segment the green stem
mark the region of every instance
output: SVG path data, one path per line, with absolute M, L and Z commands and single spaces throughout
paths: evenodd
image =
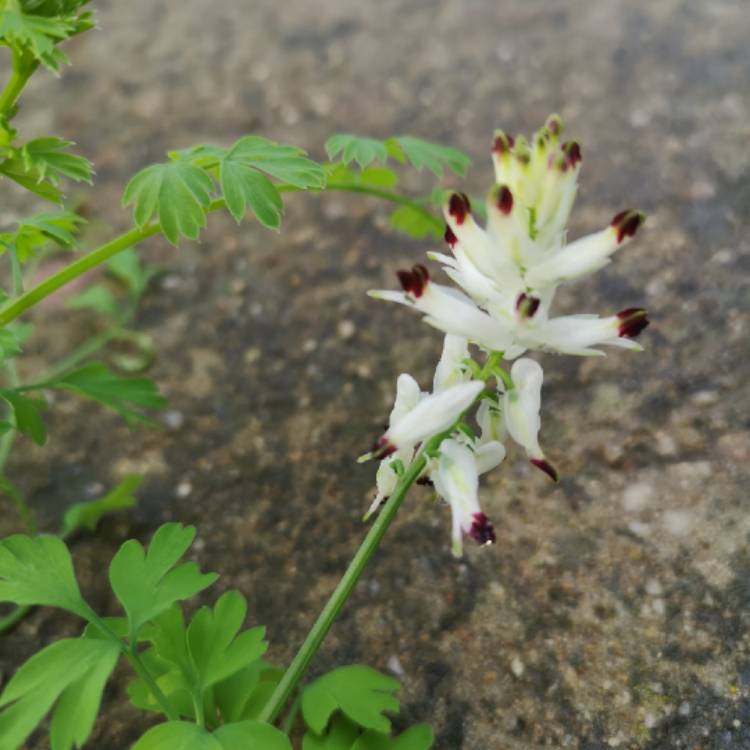
M 49 277 L 33 288 L 24 293 L 0 311 L 0 328 L 12 321 L 56 291 L 115 255 L 142 241 L 159 233 L 161 227 L 157 221 L 141 227 L 136 227 L 95 249 Z M 367 194 L 400 205 L 407 206 L 423 215 L 437 230 L 442 231 L 443 223 L 431 213 L 416 202 L 402 195 L 378 188 L 337 181 L 331 181 L 325 188 L 329 190 Z M 215 199 L 209 205 L 206 211 L 211 212 L 225 208 L 226 204 L 224 199 Z M 276 188 L 281 192 L 301 192 L 297 187 L 280 183 Z
M 290 735 L 301 706 L 301 697 L 298 695 L 284 718 L 281 727 L 281 731 L 288 736 Z
M 442 233 L 445 226 L 444 222 L 439 219 L 421 205 L 405 196 L 389 191 L 373 187 L 362 185 L 357 185 L 346 182 L 331 180 L 326 185 L 326 190 L 331 190 L 364 194 L 379 198 L 400 205 L 405 206 L 419 213 L 431 224 L 435 227 L 436 231 Z
M 259 717 L 261 721 L 272 723 L 286 703 L 327 634 L 394 518 L 411 485 L 416 481 L 426 465 L 424 450 L 413 461 L 379 514 L 341 579 L 273 693 Z
M 0 95 L 0 118 L 7 118 L 12 111 L 22 91 L 26 85 L 29 79 L 36 69 L 38 65 L 19 65 L 17 56 L 14 53 L 14 63 L 12 73 L 5 87 Z

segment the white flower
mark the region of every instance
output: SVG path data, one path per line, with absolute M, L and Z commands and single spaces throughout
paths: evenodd
M 532 464 L 544 471 L 554 480 L 558 479 L 557 472 L 547 460 L 539 444 L 538 435 L 541 426 L 540 419 L 541 391 L 543 380 L 543 370 L 538 363 L 527 358 L 522 358 L 515 361 L 510 372 L 512 387 L 506 388 L 503 397 L 503 416 L 506 427 L 513 440 L 525 449 Z
M 453 254 L 430 253 L 463 292 L 432 282 L 426 268 L 420 265 L 398 274 L 404 292 L 377 290 L 369 293 L 374 297 L 406 304 L 423 313 L 426 322 L 443 331 L 466 339 L 488 351 L 502 351 L 506 359 L 514 359 L 530 348 L 579 355 L 602 354 L 595 346 L 610 345 L 641 349 L 630 340 L 649 324 L 645 312 L 634 307 L 610 317 L 579 315 L 550 318 L 549 313 L 558 285 L 581 278 L 609 264 L 611 255 L 633 237 L 645 218 L 641 212 L 627 210 L 617 214 L 607 228 L 566 245 L 566 225 L 577 190 L 577 182 L 582 156 L 577 142 L 559 142 L 562 125 L 559 118 L 553 115 L 529 142 L 497 131 L 492 152 L 497 182 L 488 193 L 486 230 L 480 227 L 474 219 L 467 195 L 455 192 L 445 204 L 446 240 Z M 623 317 L 637 318 L 638 324 L 623 324 Z
M 445 439 L 441 445 L 437 468 L 430 473 L 437 492 L 450 504 L 452 515 L 452 552 L 457 558 L 462 555 L 462 535 L 467 534 L 481 544 L 493 544 L 496 539 L 493 525 L 481 510 L 478 499 L 478 477 L 480 473 L 475 455 L 470 448 L 453 439 Z
M 484 387 L 484 383 L 480 381 L 470 381 L 451 386 L 439 392 L 424 396 L 415 407 L 407 412 L 395 424 L 391 424 L 387 430 L 374 446 L 372 456 L 381 459 L 407 447 L 412 447 L 426 439 L 447 430 L 475 400 Z
M 443 351 L 435 372 L 433 382 L 433 392 L 438 392 L 454 384 L 465 382 L 471 378 L 471 373 L 463 361 L 470 358 L 467 339 L 453 334 L 447 334 L 444 339 Z

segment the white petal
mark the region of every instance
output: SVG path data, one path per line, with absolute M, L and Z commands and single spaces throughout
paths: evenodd
M 576 279 L 599 270 L 609 262 L 609 256 L 624 243 L 618 243 L 616 229 L 610 226 L 603 230 L 579 239 L 541 261 L 528 270 L 525 276 L 526 283 L 532 288 L 549 286 L 565 281 Z
M 389 422 L 390 427 L 398 424 L 405 415 L 416 407 L 422 396 L 420 388 L 418 384 L 412 376 L 406 373 L 402 373 L 398 378 L 397 383 L 397 392 L 393 408 L 390 415 Z
M 599 345 L 612 345 L 637 350 L 642 348 L 631 339 L 619 336 L 620 320 L 615 316 L 606 317 L 574 315 L 572 316 L 562 316 L 526 326 L 519 336 L 522 343 L 531 348 L 536 348 L 583 356 L 603 356 L 602 352 L 591 347 Z
M 485 473 L 495 468 L 504 460 L 506 453 L 505 447 L 499 441 L 492 441 L 481 445 L 475 451 L 475 459 L 477 470 L 480 475 Z
M 502 441 L 505 436 L 505 428 L 501 412 L 498 406 L 487 399 L 483 399 L 480 403 L 476 415 L 476 419 L 481 431 L 480 444 L 498 441 Z
M 517 359 L 511 369 L 511 378 L 514 387 L 506 391 L 503 400 L 503 412 L 506 426 L 512 438 L 525 449 L 531 458 L 540 459 L 544 457 L 538 441 L 538 435 L 540 427 L 540 418 L 541 388 L 543 380 L 543 372 L 541 366 L 536 362 L 527 358 Z
M 468 343 L 466 338 L 447 333 L 444 340 L 443 351 L 435 372 L 433 383 L 433 391 L 437 392 L 455 384 L 464 382 L 471 377 L 467 367 L 463 364 L 463 360 L 469 358 Z
M 449 428 L 473 402 L 484 387 L 484 383 L 476 380 L 452 386 L 441 392 L 424 397 L 419 404 L 386 432 L 384 438 L 388 443 L 398 448 L 418 443 Z

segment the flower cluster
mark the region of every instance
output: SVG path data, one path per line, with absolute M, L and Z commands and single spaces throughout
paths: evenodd
M 454 192 L 445 204 L 445 239 L 452 254 L 428 253 L 460 289 L 435 283 L 423 264 L 397 274 L 403 291 L 377 290 L 369 292 L 371 297 L 397 302 L 419 311 L 427 323 L 447 334 L 431 394 L 424 394 L 411 376 L 401 374 L 389 426 L 369 455 L 382 460 L 377 475 L 377 494 L 368 515 L 396 489 L 401 469 L 432 436 L 443 435 L 443 439 L 430 450 L 423 480 L 431 482 L 453 511 L 453 554 L 461 555 L 463 533 L 486 544 L 495 541 L 494 529 L 478 504 L 478 476 L 501 463 L 506 453 L 502 442 L 507 434 L 527 451 L 530 462 L 556 480 L 558 475 L 539 445 L 542 368 L 536 361 L 520 356 L 529 349 L 587 356 L 604 355 L 598 347 L 611 345 L 641 351 L 634 339 L 649 323 L 645 309 L 629 308 L 605 317 L 587 314 L 552 317 L 550 311 L 558 285 L 589 275 L 608 264 L 613 253 L 633 237 L 645 218 L 641 212 L 628 210 L 617 213 L 607 228 L 567 244 L 566 225 L 575 198 L 582 157 L 578 142 L 561 142 L 561 119 L 553 115 L 530 141 L 496 132 L 492 150 L 496 180 L 486 201 L 487 223 L 485 230 L 476 223 L 468 196 Z M 487 356 L 483 367 L 470 356 L 470 343 Z M 476 403 L 475 427 L 466 422 L 466 412 Z M 503 360 L 515 360 L 509 372 L 498 364 Z

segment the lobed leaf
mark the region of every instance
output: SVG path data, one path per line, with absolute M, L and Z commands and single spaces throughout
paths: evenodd
M 211 733 L 193 723 L 174 721 L 158 725 L 145 733 L 131 750 L 235 750 L 246 747 L 250 750 L 293 750 L 290 741 L 281 731 L 271 725 L 254 721 L 247 721 L 224 725 Z
M 137 501 L 134 494 L 144 479 L 141 475 L 129 475 L 111 491 L 101 498 L 95 500 L 77 503 L 69 507 L 64 514 L 61 532 L 61 536 L 68 536 L 79 530 L 85 529 L 89 531 L 94 531 L 102 517 L 110 513 L 134 507 Z
M 118 310 L 117 298 L 104 286 L 100 284 L 96 284 L 89 287 L 80 293 L 67 299 L 65 303 L 66 308 L 74 310 L 84 309 L 88 309 L 105 316 L 111 317 L 115 316 Z
M 0 37 L 12 46 L 27 50 L 37 60 L 46 67 L 54 72 L 58 71 L 61 63 L 67 62 L 67 57 L 55 47 L 57 43 L 70 37 L 75 31 L 75 24 L 69 19 L 58 17 L 45 17 L 10 9 L 0 10 Z
M 156 424 L 139 410 L 163 408 L 167 402 L 159 393 L 155 384 L 149 378 L 123 378 L 116 375 L 101 363 L 90 363 L 54 380 L 35 385 L 34 388 L 46 387 L 67 390 L 92 399 L 120 414 L 129 424 L 140 423 L 152 425 Z
M 17 605 L 42 605 L 62 608 L 88 620 L 91 611 L 81 595 L 76 579 L 70 554 L 64 542 L 56 536 L 42 535 L 34 537 L 19 534 L 10 536 L 0 541 L 0 601 L 13 603 Z
M 278 190 L 269 179 L 252 167 L 245 164 L 240 160 L 234 160 L 230 151 L 220 164 L 220 184 L 228 209 L 235 220 L 239 223 L 249 208 L 261 224 L 267 228 L 276 229 L 280 227 L 283 202 Z
M 67 148 L 74 143 L 55 137 L 45 137 L 30 141 L 21 148 L 20 157 L 27 173 L 35 175 L 38 182 L 47 181 L 56 186 L 60 178 L 65 177 L 76 182 L 92 183 L 92 163 L 83 157 L 66 152 Z
M 176 245 L 180 235 L 195 240 L 206 223 L 206 214 L 214 188 L 214 182 L 205 170 L 186 161 L 172 161 L 167 163 L 151 165 L 133 176 L 126 186 L 123 196 L 123 206 L 133 205 L 134 220 L 139 227 L 145 226 L 153 217 L 160 222 L 163 233 L 171 244 Z
M 409 162 L 418 170 L 426 168 L 432 172 L 438 177 L 442 177 L 446 169 L 450 170 L 461 176 L 465 175 L 468 168 L 471 164 L 470 158 L 457 149 L 433 143 L 411 136 L 400 136 L 393 139 L 403 151 Z
M 322 734 L 335 711 L 341 711 L 349 719 L 363 728 L 385 733 L 389 732 L 391 724 L 384 712 L 397 713 L 399 708 L 399 702 L 392 694 L 401 687 L 396 680 L 366 666 L 347 666 L 335 670 L 320 677 L 303 691 L 301 705 L 304 719 L 309 728 L 318 734 Z
M 155 533 L 147 550 L 136 540 L 129 540 L 122 545 L 110 564 L 109 579 L 114 592 L 127 614 L 131 632 L 136 634 L 146 622 L 167 609 L 175 602 L 191 597 L 211 585 L 218 577 L 214 574 L 202 574 L 195 563 L 176 564 L 190 546 L 195 536 L 194 527 L 173 523 L 161 525 Z
M 326 152 L 331 160 L 339 156 L 345 165 L 356 162 L 362 170 L 374 161 L 378 161 L 383 164 L 388 160 L 388 150 L 383 142 L 375 139 L 342 133 L 330 136 L 325 143 Z
M 36 653 L 15 673 L 0 696 L 0 707 L 6 707 L 0 714 L 0 750 L 17 750 L 56 701 L 51 723 L 50 736 L 52 750 L 71 750 L 74 743 L 79 747 L 85 742 L 91 731 L 98 712 L 104 687 L 118 660 L 120 649 L 116 643 L 96 638 L 63 639 Z
M 431 727 L 426 724 L 420 724 L 411 727 L 396 737 L 391 737 L 369 731 L 362 734 L 349 750 L 429 750 L 434 742 L 434 734 Z
M 4 249 L 14 249 L 19 261 L 23 263 L 35 257 L 38 250 L 45 246 L 51 241 L 62 247 L 69 248 L 73 247 L 76 242 L 74 234 L 84 219 L 69 211 L 62 211 L 54 213 L 40 213 L 24 219 L 19 222 L 17 232 L 0 235 L 0 252 Z

